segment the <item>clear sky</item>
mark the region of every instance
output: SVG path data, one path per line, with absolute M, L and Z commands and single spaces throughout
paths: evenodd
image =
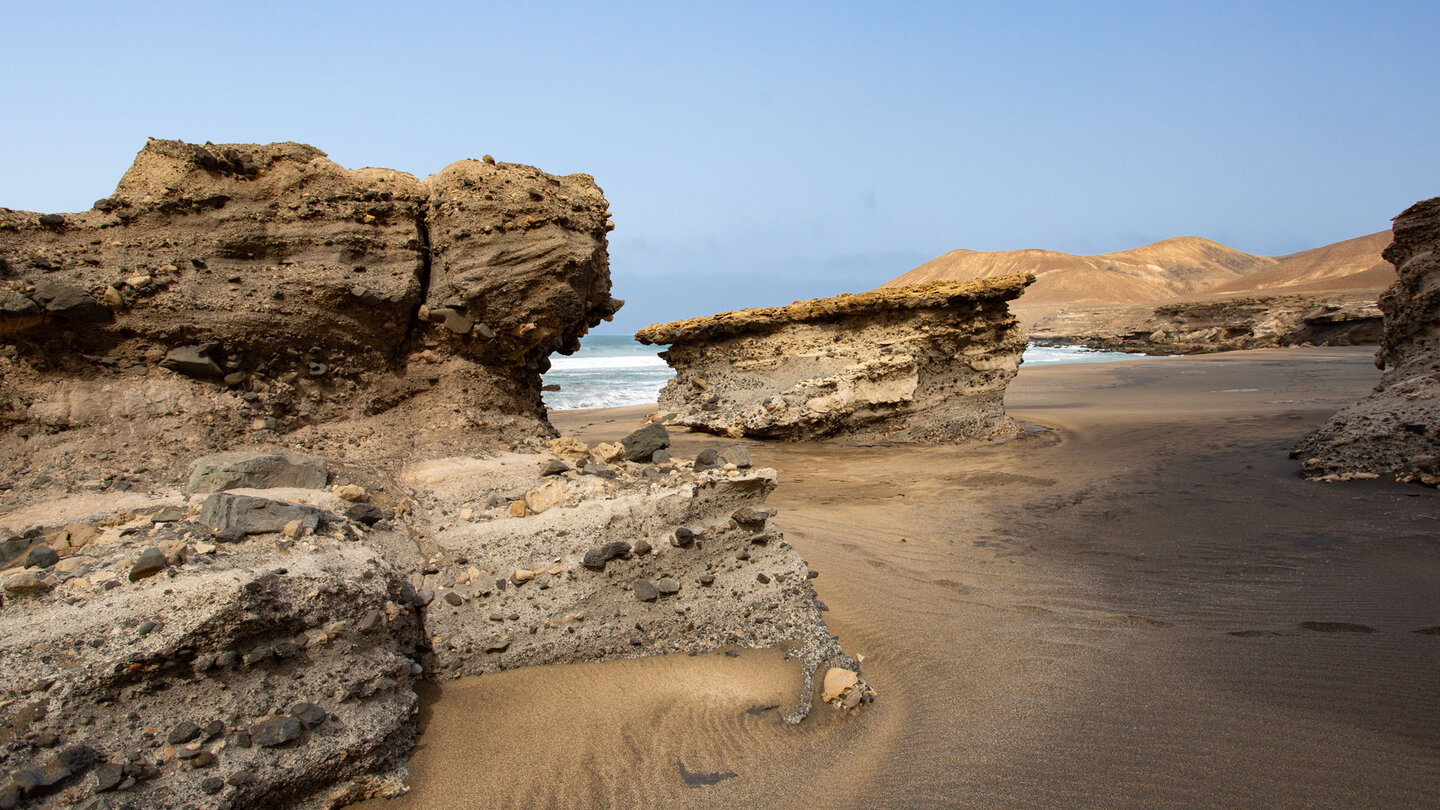
M 0 2 L 0 70 L 6 122 L 0 129 L 0 206 L 49 212 L 82 210 L 109 193 L 148 136 L 219 142 L 303 141 L 348 167 L 385 166 L 425 176 L 455 160 L 487 154 L 554 172 L 594 174 L 612 204 L 611 259 L 616 295 L 631 302 L 604 333 L 626 333 L 653 321 L 868 289 L 948 250 L 1041 247 L 1078 253 L 1113 251 L 1176 235 L 1201 235 L 1252 253 L 1279 255 L 1381 230 L 1408 204 L 1440 193 L 1440 1 L 835 3 L 411 2 L 79 3 Z

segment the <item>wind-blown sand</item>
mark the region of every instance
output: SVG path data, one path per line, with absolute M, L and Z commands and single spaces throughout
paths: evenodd
M 426 731 L 411 762 L 413 793 L 378 807 L 608 806 L 905 807 L 1383 807 L 1435 805 L 1440 761 L 1440 493 L 1376 480 L 1327 485 L 1300 481 L 1286 448 L 1378 379 L 1369 349 L 1296 349 L 1087 365 L 1022 368 L 1007 397 L 1011 415 L 1055 430 L 1002 445 L 865 447 L 748 442 L 756 462 L 780 470 L 776 524 L 817 570 L 829 624 L 878 690 L 878 701 L 850 718 L 822 705 L 799 727 L 786 727 L 768 706 L 787 701 L 797 675 L 779 652 L 665 658 L 522 670 L 445 685 L 427 711 Z M 592 441 L 623 436 L 649 408 L 551 414 L 561 432 Z M 713 437 L 676 432 L 676 456 L 725 443 Z

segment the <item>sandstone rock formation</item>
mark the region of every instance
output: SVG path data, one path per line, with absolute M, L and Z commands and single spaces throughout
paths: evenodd
M 1382 330 L 1382 314 L 1369 290 L 1324 293 L 1219 297 L 1157 305 L 1066 308 L 1042 318 L 1030 331 L 1031 341 L 1042 344 L 1082 345 L 1097 349 L 1155 354 L 1186 354 L 1305 345 L 1361 345 L 1378 343 Z
M 860 438 L 942 441 L 1010 435 L 1016 429 L 1003 410 L 1004 388 L 1015 375 L 1027 340 L 1005 303 L 1018 297 L 1034 276 L 1010 276 L 992 280 L 935 283 L 797 303 L 786 307 L 745 310 L 647 327 L 635 335 L 644 344 L 671 344 L 661 356 L 676 370 L 676 377 L 661 391 L 659 403 L 669 422 L 723 435 L 803 439 L 841 435 Z
M 781 645 L 801 665 L 805 686 L 785 712 L 795 722 L 809 712 L 816 671 L 857 668 L 826 629 L 805 562 L 772 526 L 764 500 L 775 485 L 775 471 L 686 463 L 605 462 L 573 438 L 555 443 L 573 467 L 549 453 L 450 457 L 412 463 L 392 474 L 328 491 L 287 488 L 181 496 L 176 487 L 155 496 L 130 496 L 128 508 L 82 496 L 0 516 L 6 563 L 0 570 L 0 670 L 9 676 L 0 688 L 0 802 L 39 808 L 74 806 L 114 790 L 134 806 L 319 807 L 398 791 L 416 731 L 417 683 L 546 663 Z M 49 523 L 14 525 L 17 515 L 53 516 Z M 196 469 L 214 469 L 234 458 L 200 459 Z M 76 509 L 100 512 L 59 517 Z
M 1304 473 L 1310 477 L 1343 477 L 1380 474 L 1440 486 L 1440 198 L 1433 198 L 1412 205 L 1394 220 L 1393 241 L 1383 254 L 1396 268 L 1400 279 L 1382 295 L 1379 304 L 1384 313 L 1384 333 L 1376 364 L 1386 371 L 1374 393 L 1337 413 L 1326 425 L 1297 444 L 1291 455 L 1303 459 Z
M 65 469 L 65 458 L 104 434 L 125 431 L 131 446 L 182 454 L 222 433 L 230 444 L 270 442 L 306 429 L 324 446 L 344 445 L 353 435 L 327 437 L 327 428 L 342 424 L 386 424 L 386 411 L 410 401 L 404 421 L 456 436 L 510 437 L 550 433 L 539 391 L 549 353 L 574 351 L 580 334 L 614 313 L 621 302 L 611 298 L 606 247 L 608 204 L 589 175 L 551 176 L 525 165 L 465 160 L 422 182 L 405 173 L 382 169 L 345 170 L 312 147 L 299 144 L 219 145 L 150 140 L 112 194 L 84 213 L 40 215 L 0 208 L 0 456 L 23 456 L 19 468 Z M 133 456 L 127 466 L 153 469 L 158 462 Z M 112 458 L 138 455 L 118 446 L 105 448 Z

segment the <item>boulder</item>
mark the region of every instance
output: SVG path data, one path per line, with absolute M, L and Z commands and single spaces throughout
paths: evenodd
M 669 433 L 663 425 L 658 423 L 650 423 L 634 431 L 621 439 L 625 459 L 634 462 L 649 463 L 656 452 L 669 447 L 670 443 Z
M 298 453 L 239 451 L 214 454 L 197 459 L 190 467 L 185 491 L 189 493 L 214 493 L 232 489 L 247 488 L 261 489 L 283 487 L 322 489 L 329 478 L 326 459 Z
M 202 504 L 197 520 L 218 532 L 237 531 L 247 535 L 282 532 L 288 524 L 295 523 L 295 528 L 315 532 L 325 520 L 325 513 L 320 509 L 306 505 L 287 503 L 261 498 L 223 493 L 217 493 L 209 496 Z

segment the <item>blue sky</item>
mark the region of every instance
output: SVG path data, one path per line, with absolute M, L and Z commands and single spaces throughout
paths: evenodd
M 599 332 L 624 333 L 654 321 L 870 288 L 946 250 L 1042 247 L 1082 254 L 1117 250 L 1176 235 L 1202 235 L 1253 253 L 1279 255 L 1380 230 L 1408 204 L 1440 193 L 1440 2 L 1130 3 L 366 3 L 6 3 L 0 7 L 0 63 L 7 120 L 0 132 L 0 205 L 38 211 L 79 211 L 110 192 L 147 136 L 221 142 L 303 141 L 316 145 L 346 167 L 385 166 L 424 176 L 457 159 L 490 154 L 557 173 L 590 172 L 606 191 L 618 228 L 610 235 L 615 294 L 631 303 Z

